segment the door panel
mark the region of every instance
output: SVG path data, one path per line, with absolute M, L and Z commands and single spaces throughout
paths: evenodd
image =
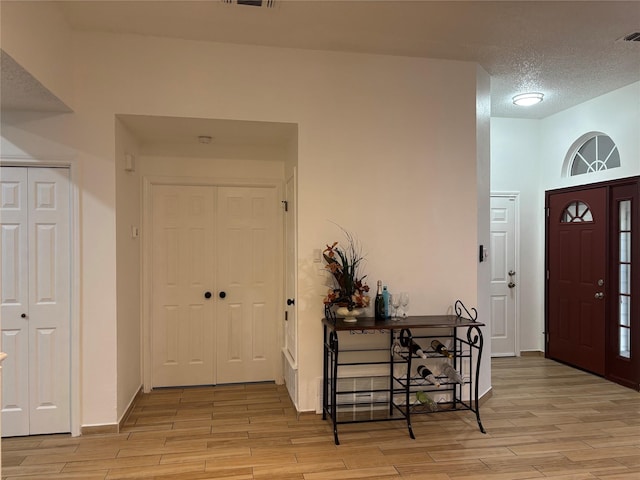
M 0 183 L 2 192 L 1 200 L 2 244 L 2 349 L 8 355 L 3 364 L 2 431 L 4 436 L 29 435 L 29 324 L 27 318 L 22 318 L 21 314 L 28 315 L 29 311 L 28 286 L 28 231 L 27 168 L 2 168 L 2 178 Z
M 489 255 L 491 278 L 490 290 L 491 294 L 490 305 L 492 356 L 510 356 L 517 355 L 516 348 L 516 294 L 517 290 L 516 273 L 516 243 L 515 198 L 503 196 L 491 196 L 490 223 L 490 255 Z
M 213 191 L 211 187 L 155 185 L 152 190 L 152 219 L 153 229 L 152 266 L 153 271 L 152 294 L 152 349 L 153 387 L 214 384 L 214 357 L 212 353 L 214 298 L 205 299 L 205 292 L 214 290 L 213 254 L 215 247 L 213 236 Z
M 220 290 L 225 291 L 226 297 L 218 302 L 217 329 L 217 382 L 224 383 L 273 380 L 275 376 L 276 348 L 276 311 L 277 275 L 276 232 L 274 226 L 277 218 L 275 188 L 218 187 L 218 211 L 216 232 L 219 248 L 218 286 Z
M 605 373 L 605 301 L 595 295 L 604 289 L 597 281 L 606 285 L 606 237 L 607 231 L 606 202 L 607 190 L 603 187 L 574 192 L 551 194 L 548 199 L 548 329 L 547 353 L 550 358 L 559 360 L 602 375 Z
M 39 434 L 69 431 L 70 423 L 70 250 L 69 224 L 70 220 L 69 169 L 51 168 L 31 168 L 29 172 L 29 290 L 30 300 L 29 317 L 30 333 L 29 337 L 30 349 L 29 371 L 30 385 L 30 434 Z

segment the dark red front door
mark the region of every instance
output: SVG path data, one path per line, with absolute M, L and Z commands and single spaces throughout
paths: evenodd
M 606 312 L 604 294 L 606 288 L 607 188 L 601 187 L 572 192 L 549 194 L 548 199 L 548 227 L 547 264 L 548 268 L 547 315 L 547 356 L 601 375 L 605 375 L 605 335 L 606 331 L 605 316 Z

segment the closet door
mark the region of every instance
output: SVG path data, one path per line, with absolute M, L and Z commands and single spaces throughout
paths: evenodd
M 2 351 L 8 354 L 3 364 L 2 407 L 2 432 L 4 436 L 29 435 L 29 352 L 28 243 L 27 168 L 5 168 L 1 170 L 0 236 L 2 261 L 2 286 L 1 290 L 2 328 Z
M 4 436 L 68 432 L 70 428 L 70 246 L 69 223 L 69 171 L 62 168 L 27 168 L 3 167 L 1 178 L 2 202 L 0 206 L 2 267 L 2 350 L 9 355 L 3 365 L 2 423 Z
M 151 332 L 152 387 L 167 387 L 275 380 L 278 360 L 276 308 L 278 285 L 282 285 L 282 275 L 278 267 L 280 258 L 277 233 L 277 200 L 275 188 L 172 185 L 154 185 L 152 191 L 152 305 Z

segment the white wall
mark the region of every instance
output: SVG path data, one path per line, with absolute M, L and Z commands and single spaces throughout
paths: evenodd
M 116 118 L 116 133 L 115 137 L 116 151 L 115 173 L 116 177 L 116 236 L 117 319 L 117 420 L 120 421 L 142 384 L 141 370 L 142 366 L 140 353 L 141 337 L 140 307 L 141 299 L 140 271 L 141 263 L 141 237 L 133 238 L 132 227 L 140 229 L 140 212 L 141 194 L 139 169 L 139 149 L 138 142 L 120 120 Z M 133 155 L 135 171 L 125 171 L 125 155 Z
M 340 235 L 329 219 L 358 234 L 367 249 L 369 279 L 385 278 L 390 286 L 411 291 L 413 313 L 442 313 L 459 297 L 474 306 L 476 302 L 476 121 L 475 108 L 476 72 L 474 64 L 389 57 L 221 45 L 144 37 L 83 34 L 78 36 L 78 117 L 105 142 L 102 156 L 105 167 L 111 163 L 112 148 L 105 145 L 114 132 L 102 126 L 117 113 L 289 122 L 298 124 L 299 210 L 299 295 L 300 367 L 300 406 L 306 410 L 315 407 L 317 379 L 321 373 L 321 295 L 325 292 L 311 252 Z
M 544 321 L 544 284 L 541 280 L 544 270 L 544 196 L 540 186 L 540 120 L 491 118 L 491 192 L 518 192 L 520 221 L 519 243 L 520 261 L 517 273 L 519 300 L 519 313 L 518 338 L 521 351 L 542 351 L 544 347 L 543 339 Z
M 547 118 L 541 122 L 540 141 L 541 188 L 545 190 L 632 176 L 640 174 L 640 137 L 639 133 L 640 117 L 640 82 L 637 82 Z M 584 134 L 590 132 L 602 132 L 610 136 L 618 147 L 621 159 L 621 167 L 617 169 L 564 178 L 560 175 L 563 162 L 573 143 Z
M 490 241 L 490 194 L 491 172 L 490 141 L 490 116 L 491 110 L 490 87 L 490 78 L 487 72 L 478 66 L 477 71 L 476 113 L 477 173 L 477 245 L 483 245 L 488 246 Z M 479 388 L 481 392 L 485 392 L 491 388 L 491 365 L 489 360 L 491 349 L 491 339 L 489 319 L 490 301 L 490 262 L 479 262 L 477 269 L 477 299 L 476 306 L 479 313 L 479 321 L 484 322 L 487 326 L 482 328 L 486 355 L 481 367 Z
M 300 407 L 306 411 L 315 408 L 317 379 L 321 374 L 321 298 L 326 290 L 311 253 L 341 235 L 332 220 L 358 235 L 367 251 L 369 280 L 384 279 L 391 289 L 411 292 L 411 313 L 444 313 L 458 297 L 473 307 L 478 299 L 476 248 L 478 237 L 476 66 L 472 63 L 227 45 L 136 36 L 80 33 L 75 35 L 75 114 L 68 119 L 49 119 L 15 126 L 22 137 L 34 137 L 33 129 L 46 128 L 45 136 L 72 149 L 82 166 L 82 424 L 87 425 L 116 423 L 136 382 L 135 375 L 119 380 L 124 360 L 134 356 L 133 345 L 118 348 L 118 337 L 127 331 L 117 319 L 121 311 L 116 302 L 124 300 L 127 319 L 134 309 L 118 292 L 125 285 L 117 275 L 123 271 L 118 247 L 129 240 L 118 234 L 127 226 L 116 217 L 121 189 L 131 178 L 120 176 L 121 148 L 116 140 L 116 114 L 130 114 L 288 122 L 298 124 L 299 265 Z
M 516 191 L 520 193 L 520 271 L 518 276 L 520 288 L 520 340 L 521 350 L 544 350 L 544 258 L 545 239 L 544 194 L 545 190 L 640 175 L 640 136 L 637 129 L 640 124 L 640 82 L 609 93 L 542 120 L 530 120 L 499 118 L 491 118 L 491 191 Z M 562 177 L 563 165 L 575 141 L 588 132 L 602 132 L 610 136 L 618 146 L 621 158 L 621 168 L 572 177 Z

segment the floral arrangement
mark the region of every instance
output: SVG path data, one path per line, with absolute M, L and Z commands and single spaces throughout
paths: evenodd
M 364 281 L 367 275 L 361 276 L 360 271 L 361 264 L 364 259 L 359 242 L 348 232 L 343 229 L 347 240 L 347 247 L 342 249 L 338 246 L 338 242 L 326 246 L 323 255 L 326 262 L 325 268 L 333 275 L 336 287 L 329 290 L 324 300 L 324 304 L 332 304 L 346 307 L 350 310 L 367 307 L 370 302 L 369 293 L 369 287 Z

